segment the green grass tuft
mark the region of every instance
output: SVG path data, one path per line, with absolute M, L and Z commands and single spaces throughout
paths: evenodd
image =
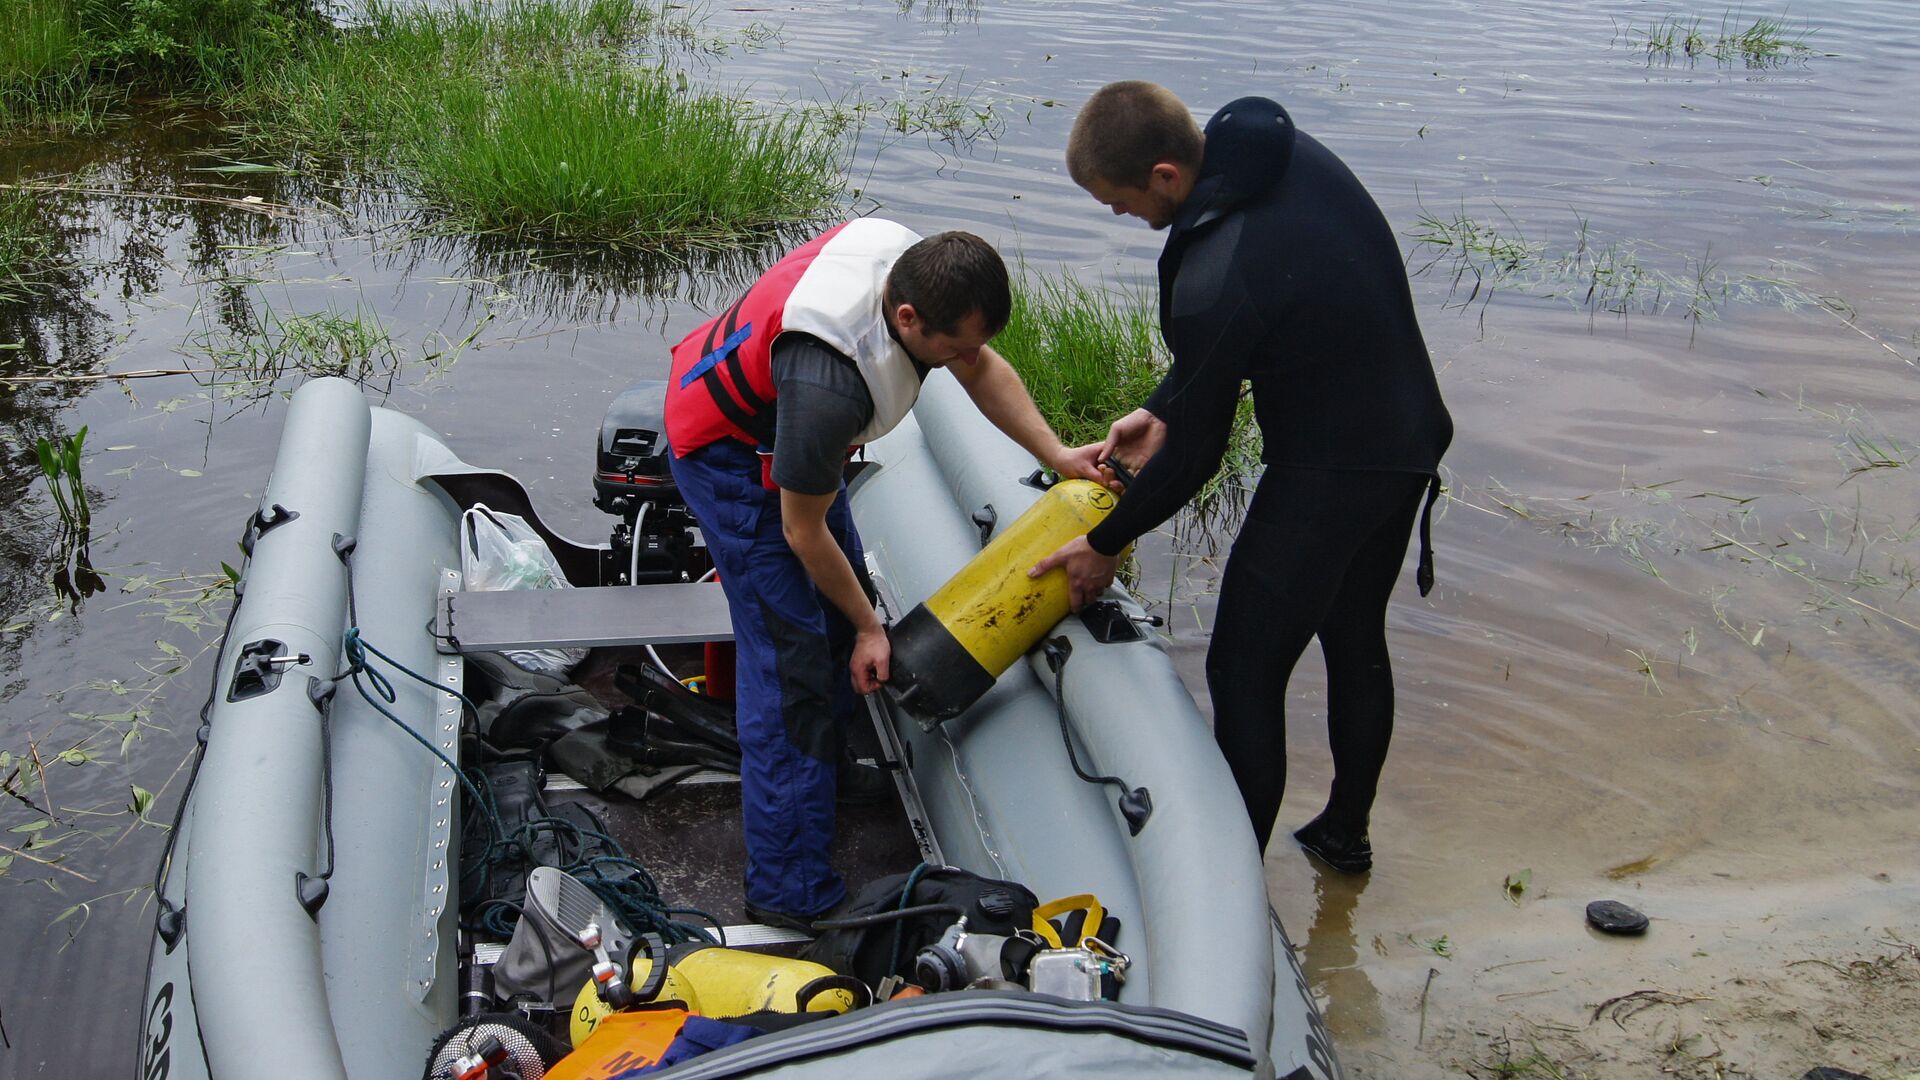
M 8 32 L 0 37 L 0 85 L 13 85 L 63 71 L 70 65 L 81 44 L 79 31 L 67 0 L 17 0 L 8 13 Z
M 1651 22 L 1643 29 L 1628 25 L 1621 35 L 1631 45 L 1643 48 L 1650 59 L 1671 60 L 1680 56 L 1692 61 L 1707 56 L 1722 64 L 1742 63 L 1749 67 L 1764 67 L 1812 54 L 1816 51 L 1809 41 L 1815 30 L 1790 25 L 1784 17 L 1761 16 L 1742 29 L 1731 10 L 1723 15 L 1718 28 L 1703 28 L 1703 19 L 1668 16 Z
M 220 106 L 251 146 L 397 188 L 446 229 L 674 252 L 731 245 L 829 212 L 844 190 L 850 135 L 814 110 L 771 110 L 693 84 L 662 59 L 669 50 L 710 47 L 685 16 L 665 17 L 643 0 L 371 0 L 356 22 L 342 28 L 320 17 L 318 0 L 19 0 L 25 31 L 0 43 L 0 133 L 95 124 L 140 94 L 165 94 Z
M 8 31 L 0 36 L 0 130 L 38 126 L 85 127 L 83 118 L 61 125 L 56 123 L 61 117 L 86 117 L 88 96 L 78 71 L 78 58 L 83 42 L 69 0 L 19 0 L 7 15 Z
M 799 116 L 757 115 L 741 103 L 723 96 L 682 91 L 666 72 L 609 65 L 573 69 L 526 68 L 509 71 L 494 84 L 474 78 L 446 83 L 433 96 L 413 99 L 401 123 L 400 151 L 424 198 L 467 228 L 663 247 L 713 245 L 816 214 L 837 195 L 841 151 L 834 141 L 816 136 Z
M 317 0 L 10 0 L 6 10 L 6 37 L 0 40 L 0 136 L 35 131 L 94 130 L 137 97 L 204 97 L 235 82 L 243 66 L 269 54 L 284 60 L 299 39 L 326 32 Z
M 1009 325 L 994 339 L 994 346 L 1020 373 L 1042 414 L 1068 445 L 1081 445 L 1105 439 L 1110 423 L 1142 404 L 1158 383 L 1169 359 L 1158 332 L 1157 315 L 1147 297 L 1090 286 L 1070 277 L 1038 277 L 1026 273 L 1017 280 Z
M 843 187 L 847 140 L 811 113 L 758 110 L 735 96 L 701 89 L 648 57 L 687 32 L 633 0 L 468 0 L 434 10 L 374 5 L 364 25 L 305 44 L 290 64 L 267 63 L 250 72 L 225 103 L 245 119 L 246 138 L 265 149 L 301 153 L 384 173 L 452 228 L 567 241 L 590 241 L 660 251 L 733 244 L 779 225 L 818 216 L 835 204 Z
M 1149 296 L 1088 285 L 1072 277 L 1040 277 L 1024 272 L 1016 282 L 1011 319 L 992 344 L 1019 372 L 1042 415 L 1069 446 L 1104 441 L 1112 422 L 1142 405 L 1160 381 L 1171 359 L 1159 334 L 1157 309 Z M 1194 501 L 1195 517 L 1203 532 L 1243 506 L 1247 480 L 1259 469 L 1261 445 L 1250 398 L 1243 398 L 1221 469 Z

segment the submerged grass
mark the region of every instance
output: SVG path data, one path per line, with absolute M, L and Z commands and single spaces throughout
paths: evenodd
M 32 189 L 0 188 L 0 303 L 22 301 L 34 295 L 64 258 L 65 246 L 61 241 L 59 223 Z
M 1790 25 L 1784 17 L 1759 16 L 1743 28 L 1732 11 L 1724 13 L 1717 28 L 1703 26 L 1703 19 L 1669 15 L 1651 22 L 1643 28 L 1627 25 L 1618 34 L 1634 47 L 1644 49 L 1649 59 L 1671 60 L 1679 56 L 1691 60 L 1709 56 L 1720 64 L 1742 63 L 1749 67 L 1766 67 L 1817 52 L 1809 41 L 1815 30 Z
M 288 376 L 345 378 L 389 394 L 398 375 L 414 361 L 407 349 L 394 339 L 375 314 L 363 308 L 350 311 L 328 310 L 282 313 L 262 303 L 240 313 L 201 311 L 207 325 L 184 342 L 184 352 L 203 361 L 192 370 L 204 377 L 208 399 L 247 406 L 279 390 Z M 429 371 L 451 363 L 472 337 L 419 358 Z M 171 411 L 167 403 L 161 403 L 161 411 Z M 481 327 L 491 318 L 483 315 Z
M 993 345 L 1018 370 L 1042 415 L 1069 446 L 1104 441 L 1112 422 L 1140 406 L 1156 387 L 1171 361 L 1159 334 L 1157 310 L 1149 297 L 1086 284 L 1073 277 L 1044 277 L 1024 272 L 1016 282 L 1011 318 Z M 1182 522 L 1206 533 L 1244 507 L 1248 480 L 1260 467 L 1260 444 L 1250 398 L 1243 398 L 1220 470 L 1195 499 L 1192 516 Z
M 112 609 L 153 619 L 157 654 L 129 661 L 130 670 L 111 678 L 94 678 L 60 693 L 66 711 L 46 729 L 11 734 L 0 753 L 0 882 L 41 884 L 59 893 L 79 882 L 97 886 L 98 880 L 84 871 L 102 866 L 100 856 L 141 826 L 167 827 L 147 816 L 152 804 L 185 770 L 185 759 L 156 793 L 129 782 L 125 796 L 100 794 L 114 789 L 99 783 L 71 783 L 57 778 L 74 768 L 112 768 L 131 764 L 134 745 L 158 727 L 152 716 L 171 687 L 196 661 L 220 648 L 220 609 L 232 600 L 233 575 L 218 573 L 165 576 L 107 573 L 127 599 Z M 38 621 L 56 621 L 71 613 L 57 596 L 15 608 L 21 597 L 0 598 L 0 634 L 19 633 Z M 70 908 L 54 921 L 67 919 L 76 909 Z
M 911 69 L 892 68 L 875 74 L 872 87 L 808 109 L 833 131 L 843 131 L 869 125 L 878 131 L 883 143 L 908 136 L 923 135 L 960 151 L 979 143 L 997 140 L 1005 131 L 1008 117 L 1019 100 L 1011 95 L 993 94 L 980 84 L 968 84 L 956 75 L 918 72 Z
M 1787 277 L 1727 273 L 1708 250 L 1696 256 L 1675 254 L 1655 244 L 1620 239 L 1600 244 L 1581 218 L 1571 247 L 1557 254 L 1548 243 L 1527 239 L 1510 217 L 1504 226 L 1473 217 L 1463 208 L 1449 217 L 1423 209 L 1416 224 L 1407 232 L 1426 261 L 1413 267 L 1413 275 L 1451 271 L 1454 293 L 1467 290 L 1460 306 L 1489 301 L 1496 290 L 1507 287 L 1527 295 L 1562 299 L 1593 312 L 1619 315 L 1676 313 L 1695 326 L 1717 319 L 1724 304 L 1760 302 L 1790 311 L 1817 306 L 1851 324 L 1851 312 L 1839 298 L 1817 294 Z M 1650 252 L 1658 261 L 1642 258 Z

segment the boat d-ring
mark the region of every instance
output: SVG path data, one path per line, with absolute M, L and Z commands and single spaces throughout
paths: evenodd
M 279 503 L 275 503 L 266 508 L 259 509 L 249 517 L 240 545 L 244 554 L 250 558 L 255 544 L 259 538 L 279 526 L 296 519 L 300 516 L 298 511 L 289 510 Z

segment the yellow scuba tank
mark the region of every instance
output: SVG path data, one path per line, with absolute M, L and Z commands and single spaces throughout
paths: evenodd
M 940 722 L 959 714 L 987 692 L 1003 672 L 1028 651 L 1071 610 L 1065 571 L 1056 570 L 1033 580 L 1026 575 L 1030 567 L 1069 541 L 1088 532 L 1111 512 L 1119 497 L 1101 485 L 1090 480 L 1068 479 L 1054 485 L 940 589 L 889 629 L 892 652 L 888 688 L 903 707 L 923 718 Z
M 713 1018 L 728 1018 L 756 1012 L 847 1012 L 857 1005 L 853 992 L 836 984 L 845 983 L 832 969 L 817 963 L 694 942 L 672 947 L 666 957 L 667 968 L 660 989 L 649 997 L 652 1002 L 681 1001 L 692 1014 Z M 587 982 L 576 996 L 569 1025 L 573 1044 L 578 1048 L 613 1009 L 599 997 L 594 981 Z M 642 950 L 632 955 L 630 986 L 641 987 L 650 984 L 655 959 Z M 822 978 L 834 981 L 814 987 Z

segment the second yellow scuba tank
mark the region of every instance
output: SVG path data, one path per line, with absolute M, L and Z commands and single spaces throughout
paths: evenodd
M 641 948 L 631 959 L 631 986 L 648 988 L 644 995 L 647 1002 L 682 1002 L 692 1014 L 713 1018 L 735 1017 L 757 1012 L 845 1012 L 862 1003 L 831 968 L 816 963 L 690 941 L 667 949 L 665 975 L 654 991 L 653 965 L 661 960 Z M 576 996 L 569 1024 L 574 1046 L 580 1046 L 604 1017 L 615 1012 L 597 993 L 595 982 L 588 981 Z
M 1054 571 L 1032 580 L 1026 573 L 1035 563 L 1104 520 L 1117 503 L 1117 495 L 1092 480 L 1070 479 L 1055 484 L 942 587 L 888 630 L 892 648 L 888 687 L 902 706 L 926 720 L 943 721 L 959 714 L 987 692 L 1003 672 L 1028 651 L 1071 610 L 1065 571 Z

